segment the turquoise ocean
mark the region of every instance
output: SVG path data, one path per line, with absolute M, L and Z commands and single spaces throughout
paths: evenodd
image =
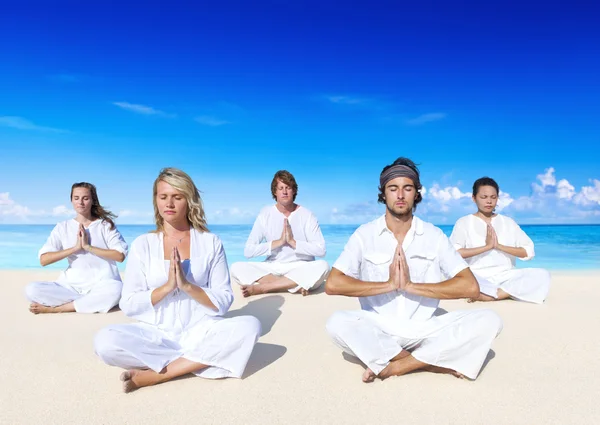
M 541 267 L 553 270 L 589 270 L 600 269 L 600 225 L 522 225 L 523 230 L 531 237 L 535 244 L 536 256 L 533 260 L 527 262 L 517 261 L 518 267 Z M 0 225 L 0 269 L 40 269 L 37 253 L 46 240 L 54 225 Z M 251 225 L 211 225 L 210 230 L 221 238 L 225 248 L 229 264 L 238 261 L 247 261 L 243 255 L 244 245 L 251 229 Z M 358 225 L 321 225 L 327 245 L 327 254 L 325 258 L 331 265 L 341 253 L 347 241 Z M 138 236 L 153 229 L 153 225 L 119 225 L 119 230 L 129 245 Z M 68 263 L 64 260 L 46 267 L 48 269 L 64 269 Z M 440 226 L 446 235 L 450 235 L 453 226 Z M 124 269 L 126 262 L 119 267 Z

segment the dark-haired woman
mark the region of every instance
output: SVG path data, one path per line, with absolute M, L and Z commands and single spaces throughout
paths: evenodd
M 480 296 L 475 301 L 492 301 L 510 298 L 535 303 L 543 303 L 548 294 L 550 285 L 550 275 L 547 270 L 539 268 L 515 268 L 516 259 L 529 260 L 535 256 L 534 243 L 513 219 L 494 212 L 498 201 L 499 193 L 499 185 L 490 177 L 482 177 L 473 184 L 473 198 L 478 210 L 475 214 L 464 216 L 456 222 L 450 239 L 462 257 L 466 260 L 480 285 Z
M 39 252 L 40 264 L 45 266 L 67 258 L 68 266 L 55 282 L 32 282 L 26 288 L 26 294 L 31 303 L 29 310 L 34 314 L 72 312 L 86 313 L 107 312 L 119 302 L 122 284 L 116 263 L 124 261 L 127 254 L 127 244 L 117 229 L 113 220 L 116 216 L 101 206 L 95 186 L 89 183 L 82 182 L 73 184 L 71 191 L 71 202 L 76 213 L 75 218 L 58 223 L 54 228 L 46 242 Z

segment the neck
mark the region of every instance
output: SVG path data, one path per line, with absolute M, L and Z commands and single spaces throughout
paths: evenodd
M 489 213 L 484 212 L 480 210 L 477 211 L 476 215 L 485 220 L 487 220 L 491 219 L 494 215 L 494 213 L 493 212 Z
M 87 225 L 94 221 L 96 219 L 90 214 L 86 214 L 86 215 L 79 213 L 78 212 L 75 218 L 76 221 L 84 225 Z
M 165 221 L 163 223 L 163 233 L 166 233 L 167 235 L 174 236 L 180 234 L 185 233 L 190 231 L 190 223 L 185 220 L 181 220 L 183 221 L 169 223 Z
M 276 207 L 280 212 L 285 213 L 290 213 L 296 210 L 297 206 L 298 205 L 293 202 L 287 205 L 276 203 Z
M 412 211 L 406 214 L 401 215 L 395 214 L 388 209 L 385 216 L 386 224 L 388 228 L 395 236 L 399 236 L 403 237 L 407 234 L 410 228 L 412 223 L 413 217 Z

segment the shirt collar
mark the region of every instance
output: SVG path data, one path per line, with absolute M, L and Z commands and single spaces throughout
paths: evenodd
M 409 228 L 408 234 L 413 232 L 417 235 L 421 236 L 424 232 L 424 228 L 423 221 L 416 216 L 413 216 L 413 218 L 410 229 Z M 380 235 L 386 231 L 391 233 L 391 230 L 388 229 L 385 219 L 385 214 L 384 214 L 378 218 L 376 224 L 378 232 L 378 235 Z

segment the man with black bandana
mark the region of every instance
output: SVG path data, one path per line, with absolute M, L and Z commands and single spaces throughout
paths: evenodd
M 327 323 L 327 329 L 336 344 L 347 353 L 360 359 L 367 366 L 362 379 L 366 383 L 419 370 L 451 374 L 458 377 L 476 378 L 489 352 L 492 342 L 502 329 L 502 320 L 493 310 L 455 311 L 434 317 L 440 299 L 476 298 L 479 294 L 479 286 L 468 266 L 441 230 L 413 215 L 418 203 L 422 200 L 420 178 L 418 168 L 409 158 L 398 158 L 394 163 L 385 167 L 381 173 L 378 200 L 386 205 L 385 214 L 372 222 L 360 226 L 351 237 L 334 265 L 326 282 L 326 292 L 330 295 L 341 295 L 359 298 L 361 310 L 335 312 Z M 447 281 L 443 276 L 451 276 Z

